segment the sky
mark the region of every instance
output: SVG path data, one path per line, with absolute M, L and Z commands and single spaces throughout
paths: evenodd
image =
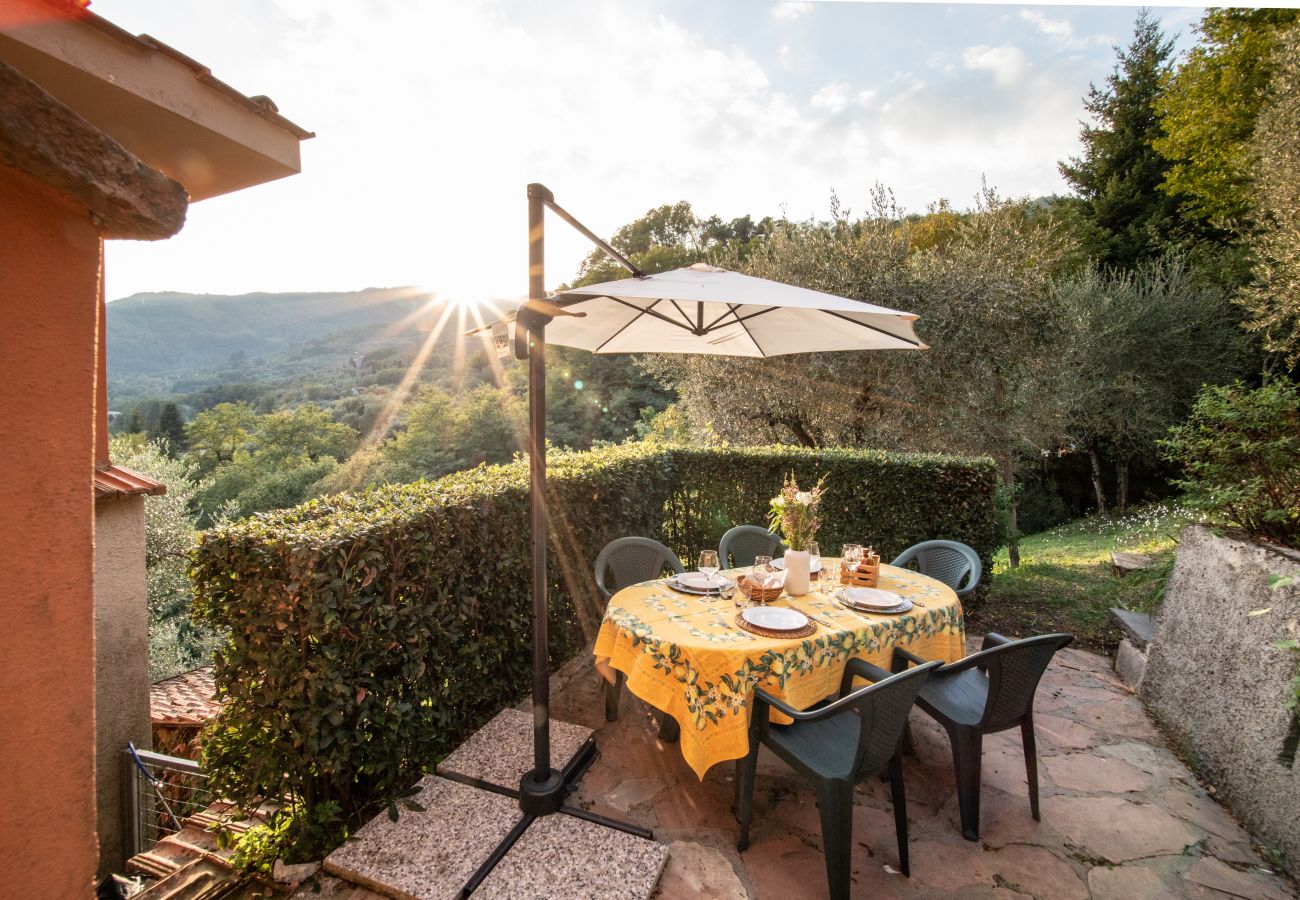
M 94 0 L 92 10 L 131 32 L 150 34 L 209 66 L 215 75 L 245 93 L 270 95 L 285 116 L 318 135 L 302 145 L 302 174 L 192 205 L 184 231 L 166 242 L 109 242 L 105 284 L 110 300 L 147 290 L 231 294 L 258 291 L 341 291 L 412 284 L 457 301 L 510 300 L 527 292 L 526 183 L 543 181 L 564 207 L 602 236 L 660 204 L 688 200 L 699 215 L 827 217 L 833 192 L 850 212 L 865 212 L 873 184 L 889 186 L 906 210 L 920 212 L 941 197 L 968 208 L 983 178 L 1004 195 L 1033 197 L 1067 192 L 1055 164 L 1078 151 L 1083 95 L 1114 67 L 1114 45 L 1129 41 L 1138 7 L 901 4 L 847 2 L 519 0 L 308 2 L 301 0 Z M 547 287 L 569 280 L 591 246 L 552 216 L 547 229 Z M 1167 7 L 1154 10 L 1180 49 L 1190 46 L 1201 8 Z

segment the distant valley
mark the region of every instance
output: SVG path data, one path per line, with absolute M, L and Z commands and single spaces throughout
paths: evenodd
M 360 343 L 410 340 L 416 329 L 407 327 L 405 335 L 392 332 L 392 327 L 416 311 L 429 297 L 406 287 L 342 293 L 255 293 L 235 296 L 175 293 L 140 293 L 107 304 L 108 372 L 110 379 L 139 375 L 161 375 L 229 367 L 233 362 L 288 360 L 311 350 L 312 341 L 348 331 Z

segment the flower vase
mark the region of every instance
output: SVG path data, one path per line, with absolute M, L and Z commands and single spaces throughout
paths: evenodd
M 806 551 L 799 551 L 787 549 L 784 554 L 786 574 L 784 585 L 785 592 L 791 596 L 796 597 L 806 595 L 810 589 L 810 554 Z

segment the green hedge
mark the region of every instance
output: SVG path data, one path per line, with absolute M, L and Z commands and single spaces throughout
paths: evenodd
M 304 855 L 316 851 L 406 786 L 489 715 L 527 690 L 529 665 L 527 466 L 522 462 L 458 473 L 439 480 L 332 497 L 213 529 L 202 536 L 194 555 L 195 615 L 231 635 L 216 657 L 217 682 L 226 704 L 205 738 L 205 761 L 220 791 L 246 802 L 262 796 L 296 796 L 313 812 L 293 839 Z M 846 540 L 874 543 L 886 560 L 920 539 L 951 538 L 973 545 L 987 562 L 993 549 L 995 471 L 991 461 L 850 450 L 811 451 L 794 448 L 688 449 L 623 445 L 591 452 L 552 454 L 550 468 L 552 657 L 564 660 L 594 635 L 602 610 L 590 576 L 593 559 L 605 542 L 631 533 L 659 537 L 688 562 L 733 524 L 763 522 L 768 502 L 790 469 L 806 484 L 828 475 L 821 544 L 832 554 Z

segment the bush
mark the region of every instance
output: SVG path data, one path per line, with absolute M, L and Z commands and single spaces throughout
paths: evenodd
M 217 791 L 246 804 L 267 797 L 293 797 L 304 814 L 285 834 L 295 856 L 312 856 L 340 840 L 349 827 L 399 794 L 472 729 L 527 690 L 530 666 L 528 476 L 526 463 L 518 461 L 423 482 L 313 500 L 302 506 L 215 528 L 203 536 L 194 554 L 195 611 L 207 623 L 228 629 L 229 641 L 216 655 L 216 678 L 226 705 L 205 736 L 204 759 Z M 605 542 L 630 533 L 660 537 L 688 560 L 734 523 L 761 522 L 770 498 L 791 469 L 806 483 L 828 475 L 821 542 L 829 549 L 849 540 L 873 542 L 887 559 L 919 539 L 948 538 L 971 543 L 987 561 L 993 546 L 994 466 L 989 461 L 863 451 L 772 448 L 709 450 L 627 444 L 597 451 L 553 454 L 550 462 L 552 660 L 565 660 L 593 635 L 603 611 L 591 578 L 592 561 Z
M 1244 531 L 1251 537 L 1300 547 L 1300 392 L 1295 384 L 1277 378 L 1252 391 L 1239 383 L 1229 386 L 1206 388 L 1200 395 L 1187 422 L 1174 428 L 1163 445 L 1169 458 L 1183 469 L 1183 478 L 1177 482 L 1186 493 L 1186 503 Z

